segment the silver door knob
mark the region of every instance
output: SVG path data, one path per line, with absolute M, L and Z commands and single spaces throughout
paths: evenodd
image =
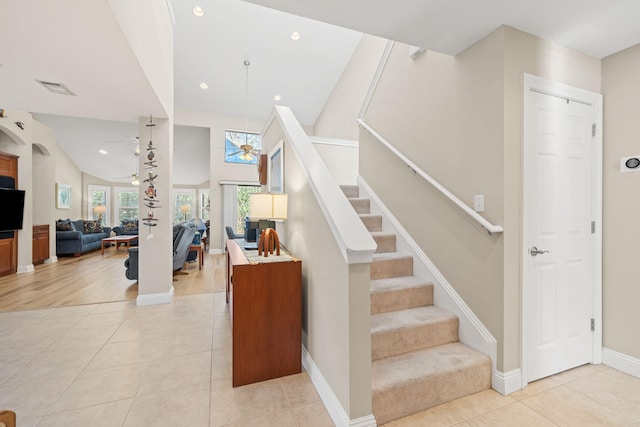
M 540 255 L 545 253 L 549 253 L 549 251 L 547 250 L 539 250 L 536 246 L 532 246 L 534 247 L 531 247 L 529 252 L 531 256 L 535 256 Z

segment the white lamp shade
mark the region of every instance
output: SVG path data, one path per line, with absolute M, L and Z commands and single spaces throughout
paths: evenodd
M 182 205 L 180 209 L 181 212 L 185 213 L 190 212 L 191 208 L 191 206 L 189 205 Z
M 261 218 L 266 219 L 271 218 L 272 212 L 272 195 L 267 193 L 251 193 L 249 196 L 249 216 L 252 218 Z
M 288 196 L 285 194 L 253 193 L 249 195 L 249 215 L 251 218 L 272 219 L 287 219 L 287 214 Z
M 273 209 L 271 218 L 276 219 L 287 219 L 287 212 L 288 198 L 287 194 L 273 194 Z
M 99 214 L 107 213 L 106 212 L 106 206 L 100 205 L 93 207 L 93 212 Z

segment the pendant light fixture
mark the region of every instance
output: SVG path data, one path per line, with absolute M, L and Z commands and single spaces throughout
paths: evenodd
M 240 156 L 241 159 L 245 161 L 250 161 L 253 157 L 250 150 L 253 150 L 253 146 L 247 143 L 246 139 L 248 131 L 248 117 L 249 95 L 248 91 L 249 89 L 249 67 L 251 64 L 250 60 L 246 59 L 243 63 L 245 68 L 245 129 L 245 144 L 240 147 L 244 152 Z

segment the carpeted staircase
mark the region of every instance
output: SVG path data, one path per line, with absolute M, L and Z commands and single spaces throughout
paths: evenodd
M 371 324 L 372 396 L 373 414 L 380 425 L 470 394 L 491 388 L 491 362 L 488 357 L 459 342 L 458 337 L 458 319 L 454 314 L 433 305 L 433 285 L 413 275 L 413 256 L 396 253 L 396 234 L 382 232 L 382 216 L 370 214 L 370 201 L 359 197 L 358 186 L 340 186 L 378 245 L 371 264 Z

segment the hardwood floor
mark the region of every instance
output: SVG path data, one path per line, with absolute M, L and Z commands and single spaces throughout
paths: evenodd
M 0 312 L 90 304 L 116 301 L 133 300 L 137 297 L 138 289 L 137 282 L 126 279 L 124 262 L 128 255 L 126 250 L 110 247 L 102 256 L 99 250 L 77 257 L 60 257 L 57 263 L 37 265 L 34 272 L 0 277 Z M 176 295 L 188 295 L 224 291 L 225 269 L 225 255 L 205 255 L 203 269 L 199 271 L 197 262 L 187 263 L 180 273 L 174 276 L 174 288 Z

